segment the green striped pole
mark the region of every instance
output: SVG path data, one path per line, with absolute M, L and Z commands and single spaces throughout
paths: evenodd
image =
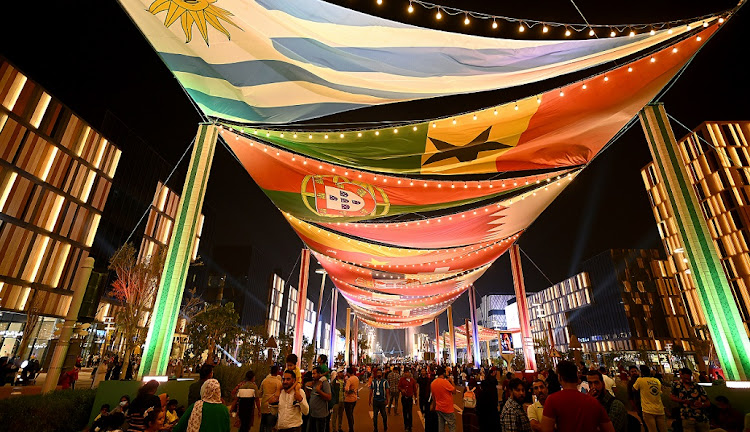
M 217 125 L 204 123 L 199 126 L 192 154 L 168 248 L 159 288 L 157 293 L 139 373 L 140 377 L 165 375 L 170 355 L 174 333 L 192 253 L 209 175 L 217 141 L 218 129 Z
M 649 104 L 638 114 L 648 141 L 651 153 L 661 179 L 665 184 L 668 196 L 691 270 L 690 275 L 694 280 L 699 297 L 699 301 L 707 321 L 718 358 L 729 380 L 747 380 L 750 376 L 750 340 L 745 332 L 742 320 L 705 219 L 701 213 L 699 202 L 694 192 L 665 111 L 662 104 Z

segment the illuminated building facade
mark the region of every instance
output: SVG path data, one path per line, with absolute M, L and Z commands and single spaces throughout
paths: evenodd
M 603 252 L 581 264 L 581 273 L 542 291 L 529 296 L 532 332 L 535 339 L 549 340 L 549 327 L 551 326 L 555 347 L 559 351 L 568 351 L 572 335 L 576 336 L 584 352 L 599 353 L 618 351 L 647 351 L 653 356 L 678 346 L 686 352 L 694 351 L 693 337 L 690 333 L 687 315 L 676 280 L 669 271 L 667 262 L 660 258 L 657 250 L 625 250 L 617 249 Z M 654 357 L 653 362 L 665 360 Z
M 64 317 L 71 303 L 74 278 L 79 265 L 89 254 L 121 155 L 120 150 L 43 89 L 0 56 L 0 310 L 7 311 L 0 318 L 0 331 L 12 336 L 23 329 L 15 314 L 33 308 L 41 315 L 49 317 Z M 1 355 L 9 354 L 16 349 L 3 337 Z
M 687 168 L 688 174 L 708 227 L 746 331 L 750 334 L 750 241 L 750 151 L 748 147 L 750 138 L 750 121 L 737 122 L 705 122 L 678 142 L 682 164 Z M 689 325 L 697 330 L 697 338 L 707 338 L 706 319 L 700 306 L 698 293 L 691 277 L 687 258 L 681 242 L 675 216 L 667 198 L 667 192 L 653 163 L 649 163 L 641 171 L 658 229 L 668 256 L 668 269 L 676 274 L 680 291 L 688 312 Z

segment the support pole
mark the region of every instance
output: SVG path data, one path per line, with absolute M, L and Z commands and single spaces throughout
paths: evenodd
M 351 356 L 351 308 L 346 308 L 346 317 L 345 352 L 344 351 L 345 357 L 345 362 L 348 366 L 352 365 Z
M 531 329 L 530 324 L 530 319 L 526 294 L 519 245 L 513 244 L 510 249 L 510 257 L 515 290 L 516 300 L 518 307 L 519 321 L 521 332 L 525 366 L 525 371 L 536 371 L 537 369 Z
M 693 188 L 679 148 L 668 120 L 663 104 L 649 104 L 638 114 L 660 179 L 664 183 L 667 196 L 676 221 L 676 225 L 690 269 L 688 276 L 694 280 L 700 305 L 705 316 L 719 361 L 729 380 L 746 380 L 750 378 L 750 340 L 745 330 L 737 304 L 723 268 L 698 199 Z
M 355 315 L 353 318 L 353 327 L 352 331 L 353 353 L 352 357 L 353 359 L 352 364 L 356 366 L 358 363 L 359 358 L 358 347 L 358 334 L 359 320 Z
M 453 306 L 449 306 L 447 310 L 448 324 L 448 328 L 450 339 L 450 359 L 451 365 L 456 365 L 457 360 L 456 357 L 456 349 L 455 328 L 453 320 L 452 307 Z
M 478 369 L 481 365 L 481 360 L 480 343 L 478 329 L 478 325 L 476 317 L 476 295 L 474 287 L 472 283 L 469 287 L 468 292 L 470 311 L 471 323 L 472 327 L 471 328 L 472 338 L 474 342 L 472 355 L 473 353 L 474 366 Z M 467 327 L 467 334 L 469 330 Z
M 469 363 L 469 361 L 473 361 L 473 357 L 472 342 L 469 319 L 465 319 L 465 325 L 464 323 L 466 341 L 467 343 L 467 347 L 466 354 L 464 359 L 464 363 Z
M 437 317 L 434 319 L 435 329 L 435 361 L 439 366 L 442 362 L 442 358 L 440 351 L 440 342 L 439 323 Z
M 326 278 L 327 274 L 325 270 L 319 269 L 315 272 L 322 275 L 320 290 L 319 295 L 319 299 L 317 307 L 317 312 L 315 320 L 315 324 L 313 337 L 313 341 L 312 341 L 316 358 L 313 361 L 317 360 L 318 350 L 317 342 L 318 338 L 317 338 L 319 327 L 321 320 L 321 316 L 323 298 Z
M 303 331 L 305 318 L 307 295 L 307 288 L 309 275 L 310 249 L 304 248 L 301 253 L 300 268 L 296 316 L 295 323 L 293 345 L 293 353 L 298 356 L 297 366 L 300 368 L 303 348 Z
M 138 376 L 150 375 L 155 376 L 165 375 L 170 356 L 174 333 L 183 295 L 185 283 L 195 241 L 195 235 L 199 222 L 207 183 L 214 155 L 219 128 L 214 124 L 203 123 L 199 125 L 187 174 L 179 202 L 178 209 L 171 235 L 163 270 L 146 339 L 144 352 Z
M 67 354 L 74 326 L 77 320 L 81 305 L 94 264 L 94 259 L 88 256 L 83 262 L 76 274 L 75 287 L 70 305 L 56 346 L 51 359 L 46 378 L 42 388 L 42 393 L 47 393 L 51 392 L 55 389 L 58 382 L 63 364 Z
M 329 353 L 328 364 L 329 370 L 333 370 L 336 355 L 335 351 L 337 335 L 336 323 L 337 319 L 337 314 L 338 292 L 337 288 L 334 286 L 332 290 L 332 297 L 331 312 L 330 323 L 329 346 Z

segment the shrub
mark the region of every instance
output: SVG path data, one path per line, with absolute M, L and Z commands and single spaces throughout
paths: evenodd
M 256 384 L 260 385 L 261 382 L 269 372 L 270 366 L 264 363 L 257 363 L 255 364 L 246 364 L 241 367 L 225 365 L 219 365 L 214 368 L 213 377 L 218 380 L 221 386 L 222 396 L 226 402 L 230 400 L 231 392 L 244 378 L 247 371 L 252 370 L 255 372 Z
M 34 431 L 39 432 L 75 432 L 85 429 L 90 415 L 97 390 L 65 390 L 63 391 L 55 391 L 46 395 L 21 396 L 0 400 L 0 432 Z

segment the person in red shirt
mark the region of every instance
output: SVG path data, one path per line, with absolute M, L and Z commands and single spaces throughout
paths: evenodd
M 562 390 L 548 396 L 544 405 L 542 424 L 542 432 L 567 432 L 590 431 L 615 432 L 614 428 L 603 405 L 589 395 L 580 393 L 577 389 L 579 381 L 578 370 L 575 364 L 569 361 L 560 361 L 557 366 L 557 373 L 561 382 Z
M 432 408 L 438 414 L 438 432 L 444 432 L 447 425 L 449 432 L 456 432 L 456 422 L 454 408 L 453 395 L 455 392 L 455 388 L 445 377 L 445 368 L 439 365 L 436 372 L 437 378 L 431 384 L 431 391 L 433 399 Z
M 411 370 L 407 368 L 401 377 L 398 384 L 398 389 L 401 394 L 401 400 L 403 415 L 404 427 L 406 432 L 411 432 L 412 428 L 412 422 L 413 418 L 412 409 L 413 404 L 416 400 L 417 381 L 412 376 Z

